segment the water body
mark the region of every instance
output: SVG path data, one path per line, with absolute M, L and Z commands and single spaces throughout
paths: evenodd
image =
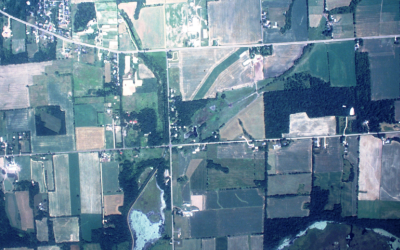
M 138 250 L 147 249 L 155 242 L 161 237 L 165 220 L 165 215 L 163 211 L 167 207 L 163 198 L 164 192 L 156 183 L 157 187 L 160 192 L 160 204 L 159 211 L 156 210 L 156 208 L 151 212 L 146 214 L 138 209 L 132 209 L 129 215 L 129 223 L 130 229 L 132 233 L 135 237 L 134 244 L 134 250 Z M 154 214 L 159 214 L 159 220 L 154 223 Z

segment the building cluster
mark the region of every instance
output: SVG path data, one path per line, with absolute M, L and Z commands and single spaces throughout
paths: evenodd
M 35 24 L 39 27 L 67 38 L 71 38 L 71 29 L 70 25 L 71 17 L 71 13 L 69 7 L 69 0 L 54 1 L 56 0 L 40 0 L 38 4 L 36 13 L 31 12 L 31 16 L 34 16 L 36 19 Z

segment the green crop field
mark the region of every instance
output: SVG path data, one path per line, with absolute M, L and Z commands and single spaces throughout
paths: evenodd
M 102 181 L 103 193 L 106 195 L 116 194 L 119 189 L 119 182 L 118 178 L 119 172 L 119 167 L 118 162 L 105 162 L 101 164 L 102 172 Z
M 399 219 L 400 217 L 400 203 L 396 201 L 382 201 L 378 200 L 372 201 L 363 200 L 359 200 L 358 203 L 358 217 L 360 218 L 379 219 Z
M 103 72 L 102 68 L 97 67 L 81 63 L 74 63 L 73 69 L 74 87 L 74 96 L 86 96 L 91 95 L 88 90 L 98 90 L 103 88 Z
M 98 125 L 97 118 L 97 112 L 95 108 L 91 105 L 87 104 L 85 105 L 75 105 L 74 108 L 74 112 L 75 126 L 78 127 L 85 127 L 96 126 Z
M 350 41 L 346 42 L 333 43 L 327 44 L 328 55 L 329 59 L 330 83 L 332 87 L 350 87 L 356 85 L 355 66 L 355 60 L 354 41 Z

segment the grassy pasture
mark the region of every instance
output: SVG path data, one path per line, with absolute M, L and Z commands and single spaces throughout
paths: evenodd
M 306 139 L 302 140 L 298 140 L 291 142 L 288 147 L 283 147 L 275 151 L 275 155 L 276 171 L 278 173 L 284 173 L 307 172 L 311 172 L 312 162 L 311 144 L 311 140 Z
M 180 69 L 176 67 L 173 67 L 168 69 L 169 87 L 175 91 L 174 95 L 177 96 L 181 96 L 180 89 L 180 84 L 179 86 L 180 78 Z
M 102 228 L 102 215 L 100 214 L 81 214 L 80 217 L 81 222 L 80 229 L 80 236 L 81 234 L 83 240 L 88 241 L 92 241 L 92 230 Z
M 98 90 L 103 88 L 103 70 L 102 68 L 81 63 L 74 63 L 73 67 L 74 89 L 74 96 L 86 96 L 90 95 L 89 90 Z
M 58 216 L 67 216 L 71 215 L 71 205 L 70 186 L 69 163 L 69 159 L 68 155 L 64 154 L 65 155 L 57 155 L 53 156 L 54 171 L 55 185 L 55 192 L 49 192 L 49 213 L 51 217 Z
M 140 10 L 139 19 L 137 20 L 130 16 L 132 22 L 136 31 L 139 36 L 141 41 L 142 41 L 142 45 L 144 49 L 151 48 L 165 48 L 164 29 L 164 6 L 157 6 L 155 7 L 145 7 Z
M 396 201 L 384 201 L 376 200 L 372 201 L 364 200 L 359 200 L 358 203 L 358 218 L 381 219 L 399 219 L 400 217 L 400 203 Z
M 328 55 L 329 59 L 330 81 L 332 87 L 350 87 L 356 85 L 355 68 L 355 62 L 354 41 L 350 41 L 346 42 L 333 43 L 327 44 Z
M 324 209 L 327 210 L 331 210 L 333 209 L 335 204 L 340 204 L 341 196 L 342 183 L 341 180 L 342 176 L 342 172 L 329 172 L 325 173 L 315 173 L 314 175 L 315 179 L 314 182 L 314 186 L 319 186 L 324 190 L 329 190 L 329 194 L 328 201 Z
M 35 220 L 36 228 L 36 236 L 38 241 L 43 242 L 47 242 L 49 239 L 48 224 L 47 219 L 46 217 L 41 220 Z
M 355 37 L 354 36 L 354 23 L 353 16 L 352 12 L 347 14 L 337 14 L 333 17 L 338 21 L 333 23 L 333 30 L 332 34 L 334 39 L 349 38 Z
M 267 195 L 270 196 L 276 195 L 297 194 L 309 194 L 311 191 L 311 173 L 307 174 L 276 175 L 272 175 L 268 176 L 268 182 Z
M 293 196 L 295 197 L 276 198 L 270 197 L 272 198 L 267 198 L 267 218 L 279 218 L 300 217 L 304 217 L 309 215 L 309 209 L 303 209 L 305 203 L 310 203 L 310 196 Z
M 80 195 L 81 201 L 81 210 L 80 210 L 82 214 L 101 214 L 102 210 L 101 191 L 101 186 L 100 181 L 101 181 L 99 161 L 98 156 L 98 152 L 94 153 L 79 153 L 79 167 L 80 189 L 82 191 Z
M 97 111 L 92 105 L 88 104 L 85 104 L 81 105 L 74 105 L 74 110 L 75 126 L 78 127 L 87 127 L 96 126 L 98 125 L 97 116 Z
M 53 229 L 55 241 L 56 243 L 71 242 L 78 242 L 79 240 L 79 221 L 78 217 L 59 217 L 61 218 L 56 218 L 52 219 L 53 223 Z
M 240 207 L 256 207 L 264 205 L 264 201 L 263 194 L 262 190 L 256 189 L 237 189 L 233 190 L 224 190 L 210 191 L 206 193 L 206 210 L 215 209 L 237 208 Z
M 112 194 L 116 194 L 119 189 L 119 182 L 118 178 L 119 172 L 119 166 L 118 162 L 103 162 L 105 163 L 101 163 L 102 173 L 102 180 L 103 194 L 108 195 Z

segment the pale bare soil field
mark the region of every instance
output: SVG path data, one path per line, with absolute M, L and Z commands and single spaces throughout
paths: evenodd
M 400 172 L 400 143 L 396 142 L 397 141 L 393 141 L 388 145 L 384 145 L 382 149 L 382 166 L 381 179 L 380 198 L 381 200 L 394 201 L 400 201 L 400 178 L 399 180 Z
M 157 6 L 155 7 L 146 7 L 141 9 L 138 20 L 134 20 L 133 16 L 128 16 L 130 17 L 136 31 L 141 40 L 144 49 L 151 48 L 165 48 L 164 29 L 164 6 Z
M 309 17 L 309 26 L 313 28 L 315 28 L 319 26 L 320 22 L 323 17 L 323 15 L 321 14 L 310 14 Z
M 31 207 L 30 209 L 29 202 L 29 191 L 16 191 L 15 194 L 16 199 L 21 221 L 21 229 L 25 231 L 29 229 L 33 229 L 34 231 L 34 224 L 33 211 Z
M 324 0 L 309 0 L 308 3 L 309 23 L 309 27 L 314 27 L 314 28 L 319 26 L 320 22 L 323 17 L 324 5 Z
M 336 134 L 336 120 L 335 116 L 331 116 L 315 118 L 309 118 L 305 112 L 300 113 L 292 114 L 290 116 L 290 130 L 289 134 L 282 134 L 283 137 L 292 137 L 313 136 L 319 136 L 332 135 Z
M 104 70 L 105 74 L 105 83 L 107 83 L 111 82 L 111 64 L 109 62 L 105 62 Z
M 81 205 L 81 213 L 86 214 L 101 214 L 102 210 L 101 197 L 101 187 L 100 180 L 101 182 L 100 165 L 97 151 L 96 153 L 79 153 L 79 168 L 80 188 L 83 192 L 82 191 L 80 195 Z
M 55 192 L 48 192 L 49 198 L 49 213 L 51 217 L 60 216 L 67 216 L 71 215 L 71 204 L 70 189 L 69 166 L 69 158 L 67 154 L 53 156 L 54 169 L 55 187 Z
M 216 250 L 216 239 L 214 238 L 210 238 L 212 239 L 202 239 L 202 250 Z
M 46 217 L 41 220 L 35 220 L 36 228 L 36 234 L 37 240 L 43 242 L 47 242 L 49 239 L 48 226 L 47 217 Z
M 78 127 L 74 130 L 76 130 L 76 146 L 77 150 L 84 150 L 99 149 L 103 149 L 105 146 L 105 131 L 104 127 Z
M 34 84 L 33 79 L 33 75 L 40 75 L 45 72 L 45 67 L 52 64 L 52 62 L 43 62 L 41 63 L 27 64 L 9 65 L 0 67 L 0 75 L 2 76 L 0 79 L 0 109 L 4 110 L 11 109 L 17 109 L 26 108 L 30 106 L 29 99 L 29 90 L 26 86 L 30 86 Z
M 185 101 L 193 99 L 195 95 L 214 68 L 226 58 L 237 50 L 229 48 L 223 48 L 225 49 L 221 49 L 193 50 L 183 50 L 179 51 L 179 55 L 180 83 L 180 90 L 182 94 L 182 99 Z
M 275 198 L 267 198 L 267 218 L 279 218 L 300 217 L 304 217 L 309 215 L 309 209 L 303 209 L 304 204 L 310 202 L 310 196 L 293 196 L 295 197 Z
M 191 195 L 191 205 L 196 207 L 200 210 L 198 211 L 203 211 L 205 208 L 205 202 L 206 200 L 204 195 Z
M 326 0 L 326 7 L 329 11 L 330 10 L 340 7 L 349 6 L 351 1 L 352 0 Z
M 263 235 L 252 235 L 251 234 L 250 239 L 251 250 L 263 250 L 263 242 L 264 238 Z
M 121 215 L 121 212 L 117 209 L 121 206 L 123 206 L 124 195 L 122 194 L 116 194 L 114 195 L 105 195 L 104 198 L 104 214 L 105 216 L 112 215 Z
M 260 25 L 261 11 L 260 1 L 256 0 L 222 0 L 214 2 L 215 1 L 208 2 L 209 33 L 210 41 L 215 39 L 218 40 L 220 45 L 237 44 L 243 44 L 256 43 L 262 40 Z
M 230 66 L 222 72 L 219 75 L 210 88 L 206 94 L 204 98 L 215 98 L 217 92 L 222 92 L 226 90 L 238 89 L 240 88 L 252 86 L 254 85 L 254 81 L 256 81 L 255 77 L 255 73 L 253 68 L 250 63 L 245 66 L 242 64 L 251 58 L 249 58 L 248 49 L 240 57 L 240 59 L 235 62 Z M 262 72 L 262 66 L 261 68 L 261 74 Z M 257 68 L 260 70 L 260 67 Z M 263 80 L 263 73 L 262 78 Z
M 139 64 L 139 77 L 140 79 L 144 79 L 155 78 L 155 77 L 152 71 L 144 64 Z
M 239 120 L 241 121 L 245 130 L 254 138 L 258 139 L 265 138 L 264 108 L 263 97 L 258 97 L 258 98 L 232 118 L 220 129 L 220 135 L 222 139 L 231 140 L 237 139 L 244 134 L 243 130 L 239 122 Z
M 381 181 L 381 170 L 382 148 L 382 140 L 374 137 L 370 135 L 360 136 L 359 153 L 360 151 L 359 174 L 359 189 L 358 200 L 378 200 L 380 196 L 379 192 Z
M 264 78 L 266 79 L 281 75 L 283 73 L 294 65 L 294 61 L 301 56 L 303 52 L 303 47 L 306 45 L 299 45 L 295 44 L 293 45 L 279 45 L 273 46 L 273 52 L 271 56 L 264 57 Z
M 56 243 L 69 242 L 78 242 L 79 240 L 79 225 L 78 221 L 79 221 L 78 217 L 63 217 L 59 218 L 56 218 L 52 219 L 53 223 L 53 228 L 55 241 Z
M 122 3 L 118 4 L 118 9 L 120 9 L 124 11 L 131 19 L 132 20 L 134 16 L 137 5 L 137 2 L 129 2 L 127 3 Z

